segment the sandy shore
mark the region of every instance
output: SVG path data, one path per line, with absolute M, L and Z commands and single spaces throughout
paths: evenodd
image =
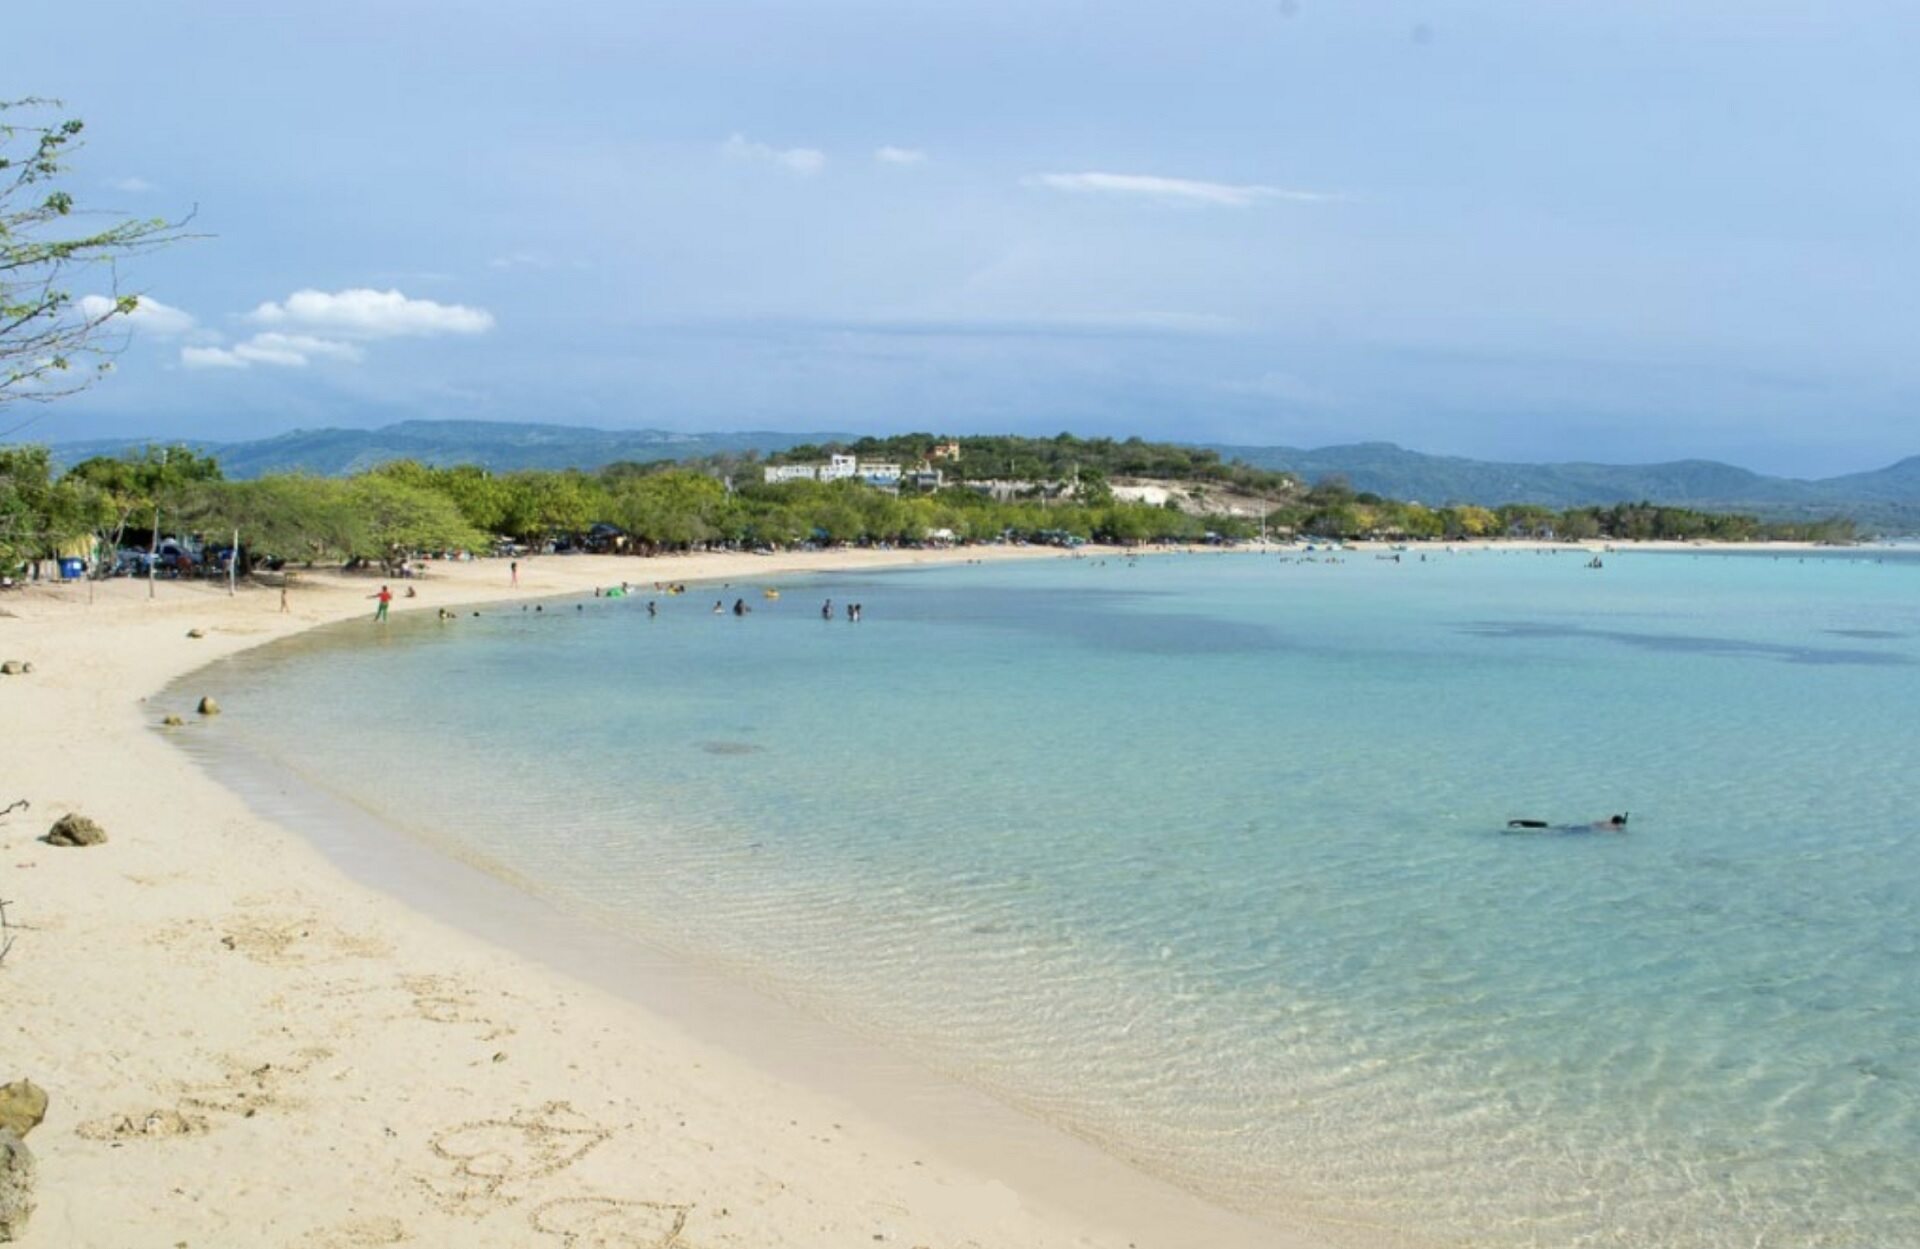
M 160 717 L 193 709 L 147 701 L 172 681 L 217 657 L 316 625 L 369 612 L 377 580 L 303 573 L 281 615 L 277 590 L 163 583 L 151 602 L 141 581 L 37 588 L 0 597 L 0 658 L 31 661 L 31 675 L 0 677 L 0 806 L 24 797 L 33 807 L 0 820 L 0 884 L 18 940 L 0 970 L 0 1082 L 28 1076 L 51 1093 L 50 1113 L 28 1142 L 39 1158 L 38 1210 L 22 1243 L 29 1246 L 544 1246 L 610 1249 L 889 1245 L 959 1247 L 1277 1245 L 1279 1238 L 1177 1193 L 1049 1129 L 959 1095 L 919 1111 L 970 1119 L 950 1133 L 914 1131 L 914 1114 L 890 1115 L 708 1039 L 673 1016 L 674 1003 L 639 1001 L 421 912 L 344 874 L 306 840 L 263 817 L 165 741 Z M 711 556 L 643 561 L 587 557 L 524 559 L 516 590 L 502 561 L 436 566 L 396 612 L 572 591 L 628 580 L 754 579 L 781 572 L 978 558 L 981 552 L 838 552 L 775 557 Z M 52 848 L 39 838 L 68 811 L 97 819 L 111 840 L 93 848 Z M 1058 558 L 1058 551 L 996 551 L 988 557 Z

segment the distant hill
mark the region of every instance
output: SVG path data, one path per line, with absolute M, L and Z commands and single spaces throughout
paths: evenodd
M 1863 500 L 1911 504 L 1920 499 L 1920 455 L 1915 455 L 1879 470 L 1830 478 L 1816 484 L 1827 488 L 1841 490 Z
M 1879 470 L 1817 480 L 1771 477 L 1715 461 L 1689 460 L 1639 465 L 1614 465 L 1580 462 L 1534 464 L 1497 462 L 1423 454 L 1388 443 L 1362 443 L 1313 449 L 1214 445 L 1211 449 L 1258 467 L 1290 471 L 1310 481 L 1343 475 L 1355 489 L 1435 505 L 1454 503 L 1534 503 L 1558 509 L 1638 500 L 1710 510 L 1740 510 L 1777 518 L 1805 518 L 1845 514 L 1873 527 L 1904 532 L 1920 531 L 1920 455 Z
M 376 429 L 297 430 L 262 440 L 224 443 L 196 440 L 120 439 L 67 443 L 54 447 L 60 462 L 69 464 L 97 455 L 117 455 L 154 442 L 181 441 L 217 457 L 228 478 L 249 478 L 272 472 L 300 471 L 325 476 L 346 475 L 402 458 L 434 465 L 478 464 L 497 471 L 577 468 L 589 471 L 613 462 L 690 459 L 725 453 L 772 452 L 798 444 L 842 439 L 840 434 L 755 431 L 690 434 L 658 430 L 609 430 L 544 424 L 445 420 L 403 422 Z
M 1638 465 L 1584 463 L 1508 463 L 1426 454 L 1379 442 L 1306 449 L 1213 444 L 1206 448 L 1256 467 L 1289 471 L 1309 481 L 1343 475 L 1355 489 L 1436 506 L 1452 503 L 1536 503 L 1558 509 L 1639 500 L 1709 510 L 1739 510 L 1775 519 L 1810 519 L 1843 514 L 1884 532 L 1920 533 L 1920 454 L 1878 470 L 1814 480 L 1767 476 L 1716 461 L 1690 460 Z M 477 463 L 496 470 L 576 468 L 591 470 L 612 462 L 693 458 L 752 450 L 765 455 L 799 445 L 849 442 L 851 434 L 741 431 L 691 434 L 657 430 L 609 430 L 557 425 L 471 421 L 408 421 L 380 428 L 296 431 L 257 441 L 189 443 L 216 456 L 230 477 L 245 478 L 282 470 L 341 476 L 404 457 L 438 465 Z M 62 463 L 135 449 L 152 440 L 115 439 L 61 444 L 54 449 Z

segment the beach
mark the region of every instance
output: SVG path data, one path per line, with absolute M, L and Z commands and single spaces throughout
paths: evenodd
M 1621 1244 L 1716 1244 L 1822 1210 L 1794 1243 L 1846 1245 L 1853 1212 L 1905 1227 L 1903 1187 L 1874 1169 L 1902 1148 L 1898 1104 L 1857 1100 L 1853 1083 L 1900 1064 L 1884 1012 L 1829 1031 L 1798 999 L 1822 981 L 1775 982 L 1798 888 L 1854 897 L 1856 857 L 1891 833 L 1863 776 L 1852 785 L 1857 848 L 1755 840 L 1748 805 L 1795 829 L 1801 803 L 1864 756 L 1851 736 L 1783 738 L 1793 765 L 1755 786 L 1737 741 L 1712 750 L 1672 698 L 1789 729 L 1847 706 L 1867 738 L 1902 706 L 1905 637 L 1882 597 L 1905 573 L 1874 558 L 1717 559 L 1682 544 L 1587 570 L 1582 549 L 1502 542 L 1322 560 L 1294 551 L 1141 561 L 1041 547 L 671 558 L 539 557 L 429 565 L 422 579 L 392 580 L 394 623 L 372 620 L 380 576 L 300 573 L 283 615 L 276 587 L 122 580 L 33 587 L 0 600 L 0 658 L 34 665 L 0 681 L 0 808 L 0 896 L 11 904 L 0 1083 L 26 1077 L 50 1093 L 29 1245 L 1091 1246 L 1403 1247 L 1531 1242 L 1532 1228 L 1610 1228 Z M 1695 1132 L 1743 1133 L 1753 1092 L 1719 1073 L 1726 1038 L 1781 1038 L 1742 1059 L 1756 1088 L 1818 1068 L 1774 1138 L 1810 1179 L 1776 1174 L 1758 1149 L 1728 1178 L 1702 1178 Z M 1902 1001 L 1893 964 L 1844 955 L 1885 946 L 1899 906 L 1879 906 L 1833 947 L 1852 1002 Z M 1606 767 L 1568 762 L 1583 730 L 1535 697 L 1542 663 L 1596 724 L 1636 722 L 1643 736 Z M 1589 814 L 1632 807 L 1633 839 L 1520 842 L 1500 832 L 1510 814 Z M 1683 585 L 1714 608 L 1686 633 L 1644 624 Z M 69 811 L 99 821 L 109 841 L 73 849 L 40 840 Z M 819 594 L 866 602 L 878 627 L 819 623 Z M 1507 726 L 1471 759 L 1444 744 L 1466 722 Z M 1545 910 L 1564 922 L 1517 950 L 1497 935 Z M 926 724 L 996 725 L 964 752 Z M 1824 1144 L 1832 1114 L 1856 1116 L 1844 1157 Z M 1394 759 L 1395 793 L 1360 784 L 1376 758 Z M 1752 1193 L 1749 1223 L 1715 1213 L 1732 1190 Z M 651 619 L 654 582 L 688 584 Z M 1698 965 L 1649 955 L 1715 943 Z M 709 612 L 739 598 L 759 614 L 749 623 Z M 1182 724 L 1210 724 L 1200 767 Z M 1165 724 L 1129 724 L 1136 706 L 1168 708 Z M 1166 761 L 1122 778 L 1110 757 Z M 1707 997 L 1700 1015 L 1641 1008 Z M 193 706 L 211 690 L 227 707 L 209 722 Z M 1757 987 L 1725 996 L 1718 967 Z
M 152 701 L 163 686 L 213 659 L 330 621 L 371 614 L 379 577 L 301 573 L 283 615 L 276 589 L 196 583 L 117 581 L 38 587 L 0 599 L 0 658 L 31 662 L 32 673 L 0 678 L 1 802 L 31 801 L 0 822 L 1 886 L 17 941 L 0 970 L 5 1002 L 0 1081 L 29 1078 L 50 1093 L 49 1113 L 27 1142 L 38 1158 L 37 1204 L 23 1246 L 353 1246 L 395 1244 L 629 1246 L 1274 1244 L 1241 1222 L 1003 1109 L 954 1093 L 958 1146 L 929 1139 L 826 1089 L 732 1053 L 670 1016 L 496 942 L 419 913 L 356 880 L 193 765 L 162 734 L 194 731 L 195 707 Z M 522 560 L 515 588 L 505 562 L 433 563 L 419 581 L 394 581 L 396 614 L 578 592 L 626 581 L 736 580 L 815 568 L 879 567 L 981 557 L 982 551 L 624 559 L 589 556 Z M 64 849 L 40 840 L 55 819 L 72 811 L 99 821 L 106 844 Z M 988 555 L 1057 559 L 1057 551 L 1028 547 Z M 404 715 L 404 709 L 368 706 L 368 717 Z

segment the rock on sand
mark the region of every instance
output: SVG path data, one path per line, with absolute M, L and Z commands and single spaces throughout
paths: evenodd
M 45 839 L 50 845 L 73 847 L 91 846 L 103 843 L 108 839 L 104 831 L 93 819 L 71 812 L 57 820 L 50 829 Z
M 0 1087 L 0 1130 L 9 1130 L 22 1139 L 44 1120 L 49 1100 L 45 1091 L 29 1080 L 23 1079 Z
M 8 1129 L 0 1129 L 0 1243 L 12 1242 L 24 1234 L 28 1219 L 34 1207 L 32 1192 L 35 1175 L 33 1155 L 17 1134 Z

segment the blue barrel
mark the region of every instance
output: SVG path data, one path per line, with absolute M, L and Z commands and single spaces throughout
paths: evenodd
M 61 579 L 78 579 L 84 576 L 85 570 L 84 562 L 81 558 L 71 557 L 60 558 L 59 565 Z

